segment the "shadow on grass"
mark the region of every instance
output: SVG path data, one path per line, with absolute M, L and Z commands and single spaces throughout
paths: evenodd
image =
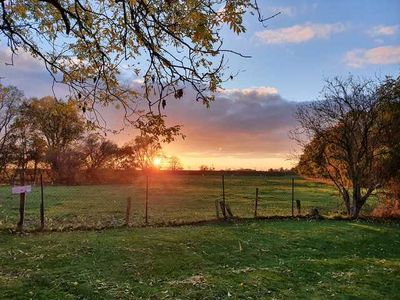
M 237 217 L 213 219 L 209 220 L 191 221 L 186 221 L 178 222 L 174 221 L 168 222 L 160 222 L 149 224 L 136 225 L 132 226 L 124 224 L 122 225 L 87 226 L 86 225 L 68 226 L 39 230 L 41 229 L 27 230 L 20 232 L 16 231 L 15 228 L 5 228 L 0 230 L 0 233 L 21 234 L 34 234 L 39 233 L 62 232 L 85 231 L 101 231 L 110 229 L 129 228 L 143 228 L 147 227 L 152 228 L 175 227 L 192 226 L 223 225 L 257 222 L 258 221 L 265 221 L 306 220 L 310 222 L 318 222 L 322 220 L 325 220 L 333 222 L 340 221 L 353 221 L 355 224 L 360 221 L 364 222 L 389 224 L 394 223 L 400 223 L 400 218 L 390 217 L 392 218 L 381 218 L 369 216 L 363 216 L 356 219 L 351 219 L 350 217 L 337 215 L 333 216 L 321 216 L 317 219 L 310 215 L 292 216 L 285 216 L 278 215 L 274 216 L 261 216 L 254 218 Z

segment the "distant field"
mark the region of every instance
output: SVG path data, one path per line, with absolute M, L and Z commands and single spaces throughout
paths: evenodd
M 144 224 L 145 178 L 141 176 L 134 179 L 132 185 L 50 186 L 45 186 L 46 220 L 46 228 L 61 229 L 67 226 L 77 227 L 82 225 L 91 227 L 112 226 L 117 226 L 124 223 L 127 196 L 132 196 L 132 225 L 139 225 Z M 161 223 L 206 220 L 215 218 L 215 200 L 222 200 L 221 176 L 161 175 L 150 177 L 149 204 L 149 224 L 156 224 Z M 226 201 L 231 207 L 234 215 L 241 217 L 253 217 L 253 212 L 256 186 L 260 189 L 259 216 L 274 215 L 291 215 L 291 177 L 239 176 L 225 176 Z M 296 177 L 295 184 L 295 199 L 301 199 L 302 213 L 307 213 L 311 207 L 317 207 L 323 214 L 344 210 L 334 188 L 328 185 L 309 181 Z M 18 196 L 12 195 L 10 186 L 1 186 L 0 191 L 0 228 L 13 228 L 17 222 L 18 214 Z M 32 229 L 38 227 L 39 215 L 40 187 L 34 187 L 33 192 L 28 195 L 26 214 L 26 227 Z M 371 207 L 366 207 L 367 212 Z
M 362 222 L 334 221 L 304 221 L 286 220 L 282 221 L 249 221 L 238 223 L 226 223 L 218 225 L 153 228 L 115 229 L 105 231 L 49 233 L 22 236 L 0 233 L 0 299 L 297 299 L 399 299 L 400 275 L 400 224 L 377 224 Z

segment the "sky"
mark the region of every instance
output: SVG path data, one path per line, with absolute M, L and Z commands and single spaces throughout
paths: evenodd
M 213 166 L 217 169 L 253 168 L 259 170 L 293 166 L 300 149 L 289 136 L 289 132 L 297 126 L 293 115 L 297 106 L 303 102 L 317 99 L 324 84 L 324 79 L 352 74 L 357 76 L 382 78 L 387 75 L 398 77 L 400 66 L 400 0 L 386 0 L 286 1 L 258 0 L 263 16 L 268 16 L 278 12 L 282 14 L 266 22 L 266 28 L 253 16 L 247 16 L 244 21 L 247 30 L 245 34 L 238 36 L 227 30 L 223 32 L 225 47 L 252 56 L 248 59 L 230 55 L 229 67 L 232 72 L 239 72 L 235 78 L 224 85 L 224 90 L 216 96 L 216 100 L 209 109 L 194 101 L 190 91 L 181 100 L 169 102 L 166 109 L 169 124 L 181 124 L 186 137 L 163 147 L 166 155 L 175 155 L 180 158 L 184 167 L 188 169 L 196 169 L 201 165 Z M 13 84 L 23 90 L 27 96 L 42 96 L 51 94 L 51 79 L 39 62 L 24 54 L 18 55 L 13 66 L 4 65 L 10 59 L 4 46 L 0 51 L 0 74 L 3 84 Z M 132 128 L 126 128 L 123 132 L 111 138 L 121 144 L 134 137 L 136 133 Z M 118 125 L 120 116 L 115 110 L 107 112 L 107 117 Z M 62 93 L 64 87 L 56 87 L 56 91 Z

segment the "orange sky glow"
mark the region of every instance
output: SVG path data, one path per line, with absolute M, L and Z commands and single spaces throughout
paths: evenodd
M 296 165 L 296 155 L 298 148 L 295 141 L 289 139 L 289 131 L 295 128 L 296 123 L 293 115 L 298 103 L 283 99 L 276 89 L 265 87 L 256 87 L 243 89 L 226 90 L 218 94 L 215 100 L 208 109 L 200 103 L 193 101 L 193 95 L 187 92 L 181 100 L 169 99 L 165 112 L 169 124 L 174 125 L 178 124 L 182 125 L 182 132 L 185 136 L 185 140 L 179 137 L 172 143 L 163 145 L 163 152 L 167 157 L 177 156 L 185 169 L 197 169 L 202 165 L 218 169 L 246 169 L 267 170 L 271 168 L 290 168 Z M 134 138 L 137 132 L 126 127 L 120 134 L 110 137 L 116 142 L 121 145 Z M 116 128 L 121 127 L 119 114 L 114 110 L 106 113 L 109 126 Z M 166 159 L 164 157 L 161 167 L 165 169 L 169 167 Z

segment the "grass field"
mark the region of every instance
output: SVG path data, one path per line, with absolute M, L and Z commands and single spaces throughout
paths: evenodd
M 47 233 L 21 236 L 0 233 L 0 291 L 2 299 L 291 299 L 295 298 L 310 299 L 399 299 L 400 275 L 400 224 L 375 224 L 363 222 L 333 221 L 304 221 L 286 220 L 282 221 L 249 221 L 237 223 L 224 223 L 219 225 L 124 229 L 113 229 L 104 231 Z
M 62 229 L 66 227 L 75 227 L 84 226 L 91 227 L 118 226 L 124 223 L 127 196 L 132 196 L 132 225 L 140 225 L 144 223 L 145 177 L 136 177 L 131 185 L 71 186 L 45 186 L 44 191 L 46 207 L 46 229 Z M 192 221 L 207 220 L 215 218 L 215 200 L 222 200 L 221 176 L 157 175 L 150 178 L 149 201 L 149 224 L 188 222 Z M 225 176 L 226 201 L 231 207 L 234 215 L 241 217 L 253 217 L 253 212 L 256 186 L 260 189 L 259 216 L 276 215 L 291 215 L 291 177 L 237 176 Z M 344 210 L 334 188 L 328 185 L 309 181 L 296 177 L 295 184 L 295 199 L 300 199 L 303 213 L 307 213 L 311 207 L 317 207 L 323 214 Z M 0 191 L 0 229 L 14 228 L 18 217 L 18 195 L 11 195 L 11 186 L 1 186 Z M 34 229 L 38 226 L 39 218 L 40 187 L 34 187 L 32 193 L 28 194 L 26 214 L 26 228 Z M 370 211 L 370 206 L 366 205 L 365 212 Z
M 290 298 L 399 299 L 400 273 L 400 223 L 381 224 L 364 222 L 287 220 L 283 221 L 241 220 L 215 223 L 202 226 L 121 228 L 103 230 L 85 231 L 30 233 L 21 235 L 10 234 L 8 229 L 14 229 L 18 215 L 18 197 L 11 195 L 9 186 L 2 186 L 0 192 L 0 299 L 286 299 Z M 92 228 L 123 225 L 127 196 L 133 198 L 133 225 L 144 225 L 145 180 L 139 176 L 129 185 L 75 186 L 45 186 L 46 229 L 62 229 L 84 226 Z M 215 219 L 215 200 L 222 200 L 221 176 L 157 176 L 150 179 L 149 206 L 150 225 Z M 291 215 L 291 177 L 227 176 L 225 180 L 226 198 L 236 216 L 252 218 L 256 186 L 260 189 L 259 215 Z M 332 186 L 296 178 L 295 199 L 300 199 L 305 213 L 312 207 L 317 207 L 325 214 L 342 210 L 341 204 Z M 34 230 L 38 225 L 40 190 L 35 186 L 33 192 L 28 195 L 26 215 L 26 227 Z

